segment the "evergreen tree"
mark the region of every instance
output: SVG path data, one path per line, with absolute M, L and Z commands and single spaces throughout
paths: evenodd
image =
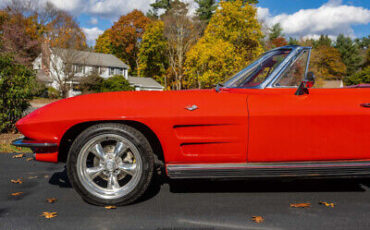
M 196 13 L 200 20 L 204 21 L 208 24 L 209 21 L 215 11 L 217 7 L 217 3 L 216 0 L 195 0 L 195 1 L 199 6 L 196 11 Z
M 313 44 L 314 48 L 321 47 L 319 46 L 324 46 L 328 47 L 332 46 L 332 40 L 327 36 L 329 35 L 320 35 L 320 37 L 317 41 L 313 40 Z
M 269 40 L 272 41 L 279 37 L 283 37 L 285 35 L 282 32 L 283 30 L 280 24 L 281 23 L 276 23 L 276 24 L 272 26 L 269 30 L 270 34 L 269 32 Z
M 358 69 L 361 61 L 361 56 L 360 58 L 358 46 L 354 43 L 350 37 L 346 37 L 342 34 L 340 34 L 337 38 L 335 47 L 337 48 L 340 53 L 343 63 L 346 65 L 347 69 L 347 76 L 349 76 L 355 73 Z

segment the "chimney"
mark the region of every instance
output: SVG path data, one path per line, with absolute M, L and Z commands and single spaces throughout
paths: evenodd
M 47 74 L 51 73 L 50 72 L 50 48 L 49 41 L 50 40 L 46 39 L 42 42 L 41 47 L 41 54 L 42 58 L 41 63 L 41 69 Z

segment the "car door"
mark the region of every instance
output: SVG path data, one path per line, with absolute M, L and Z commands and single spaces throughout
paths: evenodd
M 297 63 L 299 59 L 297 58 L 296 66 L 292 65 L 288 71 L 291 75 L 284 79 L 288 75 L 283 73 L 281 78 L 273 87 L 264 89 L 262 93 L 248 96 L 249 128 L 248 162 L 319 161 L 323 160 L 357 160 L 370 158 L 370 108 L 363 105 L 370 102 L 370 88 L 309 89 L 309 94 L 298 96 L 294 94 L 297 88 L 295 88 L 305 73 L 302 69 L 304 58 L 301 64 Z

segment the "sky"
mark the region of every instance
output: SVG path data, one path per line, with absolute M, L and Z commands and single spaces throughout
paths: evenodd
M 280 23 L 287 37 L 304 38 L 317 38 L 322 34 L 326 34 L 333 38 L 342 33 L 353 38 L 366 36 L 370 35 L 370 0 L 260 0 L 257 5 L 257 12 L 259 20 L 268 26 Z M 128 13 L 134 9 L 139 9 L 145 13 L 150 7 L 150 4 L 155 0 L 34 0 L 41 6 L 48 1 L 53 3 L 56 7 L 70 12 L 74 16 L 86 35 L 89 45 L 94 45 L 97 37 L 107 29 L 111 27 L 120 16 Z M 197 6 L 194 0 L 183 0 L 188 2 L 193 13 Z M 5 4 L 7 0 L 0 0 L 0 7 Z

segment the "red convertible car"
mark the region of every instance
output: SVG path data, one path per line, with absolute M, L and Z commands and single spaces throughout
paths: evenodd
M 36 160 L 52 162 L 66 162 L 69 180 L 75 189 L 87 202 L 99 205 L 113 204 L 122 205 L 134 202 L 145 192 L 153 176 L 156 165 L 163 165 L 168 178 L 264 178 L 336 176 L 368 176 L 370 172 L 370 87 L 332 89 L 312 88 L 315 76 L 308 71 L 311 48 L 296 46 L 287 46 L 268 51 L 225 83 L 217 85 L 216 89 L 155 92 L 115 92 L 78 96 L 58 101 L 45 106 L 31 113 L 17 122 L 16 127 L 26 137 L 14 141 L 13 145 L 33 148 Z

